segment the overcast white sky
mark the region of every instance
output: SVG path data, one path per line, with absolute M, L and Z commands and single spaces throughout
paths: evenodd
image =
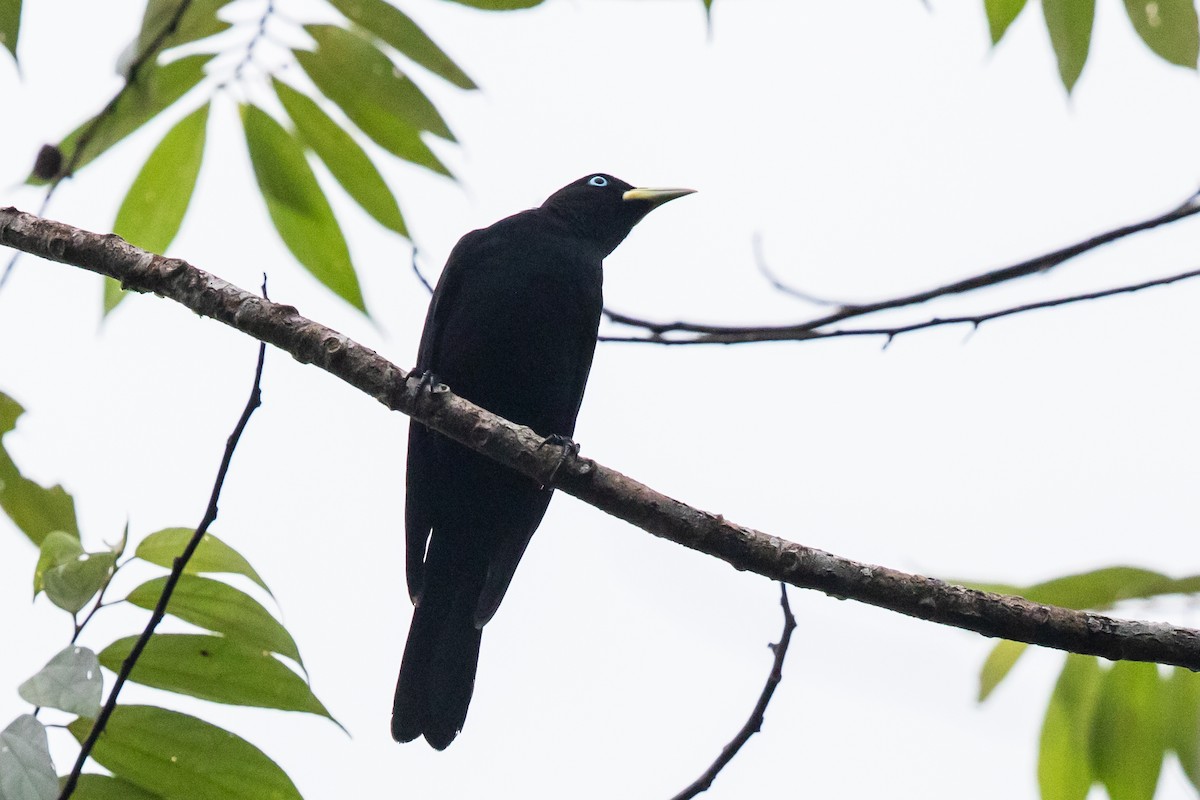
M 1170 208 L 1198 187 L 1197 76 L 1156 59 L 1135 38 L 1119 2 L 1100 2 L 1091 58 L 1071 100 L 1059 85 L 1038 7 L 1029 7 L 993 54 L 979 3 L 810 3 L 718 0 L 709 42 L 698 2 L 551 1 L 537 11 L 489 16 L 433 0 L 404 5 L 485 89 L 468 95 L 418 75 L 458 133 L 462 147 L 438 146 L 462 184 L 389 163 L 388 172 L 432 274 L 461 233 L 533 204 L 574 178 L 601 169 L 641 185 L 687 185 L 701 191 L 652 214 L 607 262 L 606 295 L 611 308 L 663 319 L 784 322 L 811 310 L 772 291 L 754 271 L 750 239 L 760 231 L 775 269 L 806 290 L 852 300 L 879 298 L 1005 264 Z M 1197 285 L 1187 285 L 991 323 L 970 337 L 960 327 L 904 336 L 889 347 L 867 340 L 696 349 L 601 345 L 576 435 L 586 454 L 686 501 L 762 530 L 862 560 L 934 575 L 1025 582 L 1118 563 L 1192 573 L 1198 513 Z M 758 695 L 780 627 L 776 585 L 646 535 L 566 496 L 556 499 L 485 639 L 475 699 L 463 734 L 444 754 L 388 737 L 392 691 L 411 610 L 403 584 L 401 513 L 406 421 L 316 370 L 270 352 L 263 404 L 238 450 L 214 531 L 247 555 L 274 590 L 320 697 L 354 737 L 317 718 L 204 705 L 130 686 L 127 701 L 165 702 L 236 729 L 280 762 L 307 797 L 667 797 L 693 780 L 741 723 Z M 8 444 L 28 473 L 74 492 L 88 544 L 115 539 L 128 516 L 134 536 L 199 521 L 223 443 L 246 397 L 256 348 L 248 339 L 158 298 L 134 297 L 99 331 L 99 278 L 26 258 L 0 297 L 0 386 L 30 409 Z M 1061 656 L 1033 652 L 985 707 L 972 700 L 988 640 L 809 592 L 792 592 L 800 629 L 764 729 L 715 784 L 711 797 L 1031 797 L 1039 719 Z M 199 191 L 173 254 L 249 288 L 268 270 L 272 296 L 410 365 L 428 298 L 408 271 L 409 250 L 334 193 L 377 326 L 356 315 L 299 271 L 268 226 L 227 97 L 215 108 Z M 40 196 L 19 186 L 40 143 L 58 138 L 113 91 L 112 63 L 136 28 L 141 3 L 39 0 L 25 9 L 22 76 L 0 58 L 5 123 L 0 128 L 0 203 L 34 210 Z M 67 642 L 68 620 L 43 600 L 28 606 L 35 550 L 5 523 L 0 526 L 0 723 L 26 711 L 14 688 Z M 924 313 L 979 310 L 1195 268 L 1200 222 L 1145 235 L 990 296 L 940 304 Z M 50 215 L 95 230 L 108 230 L 134 170 L 165 128 L 160 120 L 61 189 Z M 141 627 L 142 615 L 111 610 L 84 641 L 98 648 Z M 1197 624 L 1193 610 L 1142 603 L 1123 613 Z M 1194 797 L 1174 763 L 1165 771 L 1160 798 Z M 70 752 L 64 732 L 51 732 L 61 760 Z

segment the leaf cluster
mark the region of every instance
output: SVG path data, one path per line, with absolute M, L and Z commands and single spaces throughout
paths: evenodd
M 434 104 L 401 65 L 403 61 L 461 90 L 477 90 L 476 82 L 405 12 L 384 0 L 329 0 L 342 17 L 339 24 L 302 24 L 283 19 L 271 1 L 257 22 L 243 24 L 250 38 L 240 44 L 221 14 L 233 0 L 148 0 L 141 26 L 122 69 L 127 82 L 101 110 L 43 153 L 27 182 L 53 188 L 170 108 L 182 114 L 147 156 L 122 201 L 112 230 L 134 245 L 164 254 L 180 231 L 203 165 L 211 106 L 239 89 L 244 96 L 271 92 L 271 109 L 245 99 L 238 101 L 242 131 L 260 193 L 276 232 L 300 265 L 330 291 L 365 314 L 367 308 L 352 255 L 315 164 L 318 160 L 350 199 L 385 229 L 407 238 L 408 229 L 396 197 L 369 148 L 453 179 L 453 174 L 424 139 L 429 136 L 453 143 L 456 137 Z M 0 0 L 0 41 L 15 55 L 22 0 Z M 251 75 L 256 50 L 266 40 L 287 52 L 287 60 Z M 543 0 L 454 0 L 477 9 L 497 11 L 531 8 Z M 107 280 L 102 309 L 109 314 L 126 295 L 116 282 Z M 286 46 L 276 29 L 312 41 L 312 48 Z M 233 75 L 220 75 L 233 60 Z
M 135 562 L 170 569 L 193 535 L 192 528 L 167 528 L 144 537 L 125 561 L 125 535 L 115 546 L 89 553 L 81 542 L 70 496 L 58 486 L 48 490 L 21 476 L 0 439 L 0 463 L 7 473 L 0 491 L 0 505 L 24 534 L 40 548 L 33 579 L 34 597 L 44 593 L 51 603 L 73 615 L 73 640 L 17 689 L 21 697 L 35 708 L 0 731 L 0 798 L 7 800 L 49 800 L 59 795 L 60 780 L 49 751 L 46 725 L 38 717 L 43 709 L 54 709 L 74 716 L 64 726 L 81 743 L 88 737 L 101 706 L 105 671 L 120 672 L 138 637 L 124 636 L 97 651 L 76 641 L 95 613 L 120 603 L 151 611 L 159 602 L 168 578 L 160 575 L 140 583 L 120 600 L 104 600 L 115 578 Z M 171 595 L 165 612 L 201 632 L 154 634 L 127 679 L 147 686 L 218 703 L 311 713 L 336 721 L 312 691 L 295 641 L 276 616 L 251 594 L 213 575 L 239 576 L 270 596 L 266 582 L 239 552 L 212 534 L 205 534 Z M 233 733 L 194 716 L 154 705 L 117 705 L 90 757 L 110 774 L 84 774 L 72 797 L 98 800 L 109 798 L 300 798 L 300 794 L 286 773 L 256 746 Z M 9 397 L 0 392 L 0 430 L 11 431 L 23 409 Z M 79 613 L 91 603 L 91 609 L 81 621 Z
M 1136 33 L 1151 51 L 1170 63 L 1195 70 L 1200 49 L 1200 29 L 1194 0 L 1123 0 L 1126 13 Z M 1042 0 L 1043 17 L 1056 58 L 1060 79 L 1068 92 L 1072 91 L 1081 74 L 1088 58 L 1095 15 L 1095 0 Z M 983 0 L 990 34 L 993 45 L 999 44 L 1012 23 L 1026 6 L 1028 0 Z

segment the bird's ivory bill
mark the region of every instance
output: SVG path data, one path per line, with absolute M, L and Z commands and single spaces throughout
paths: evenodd
M 641 200 L 650 202 L 654 207 L 672 200 L 695 192 L 696 190 L 681 188 L 634 188 L 623 193 L 622 200 L 627 201 Z

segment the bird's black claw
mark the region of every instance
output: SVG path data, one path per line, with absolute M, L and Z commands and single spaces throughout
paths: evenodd
M 542 486 L 545 488 L 554 484 L 561 469 L 569 457 L 577 457 L 580 451 L 580 444 L 569 437 L 557 434 L 552 434 L 544 439 L 539 445 L 539 449 L 548 445 L 561 447 L 559 457 L 547 480 Z

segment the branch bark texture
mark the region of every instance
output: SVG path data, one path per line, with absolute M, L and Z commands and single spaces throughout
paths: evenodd
M 1123 620 L 952 585 L 940 580 L 855 561 L 754 530 L 680 502 L 603 465 L 550 443 L 528 428 L 511 423 L 459 397 L 446 387 L 423 388 L 418 379 L 368 348 L 327 327 L 300 315 L 294 307 L 273 303 L 177 259 L 166 258 L 135 248 L 114 235 L 100 235 L 8 208 L 0 209 L 0 245 L 112 277 L 128 289 L 158 294 L 288 352 L 300 362 L 314 364 L 384 404 L 542 483 L 553 486 L 648 532 L 771 579 L 990 636 L 1107 658 L 1162 663 L 1200 671 L 1200 630 L 1159 623 Z

